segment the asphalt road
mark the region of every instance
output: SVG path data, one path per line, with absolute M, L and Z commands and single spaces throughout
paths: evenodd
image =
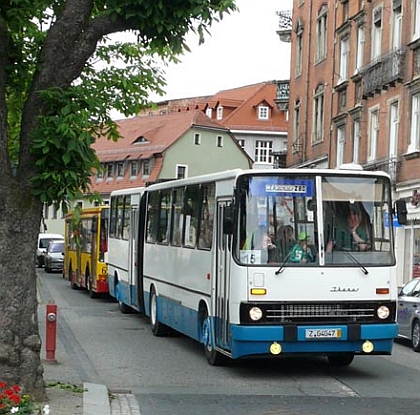
M 413 352 L 407 344 L 396 342 L 392 356 L 356 357 L 352 365 L 346 368 L 331 368 L 325 358 L 318 357 L 236 361 L 226 367 L 213 367 L 207 364 L 201 345 L 181 335 L 158 338 L 151 334 L 148 319 L 137 314 L 121 314 L 115 302 L 108 298 L 91 299 L 85 291 L 72 290 L 68 281 L 63 280 L 60 274 L 47 274 L 42 270 L 38 270 L 43 302 L 55 301 L 58 308 L 58 333 L 77 376 L 84 381 L 106 384 L 111 391 L 131 392 L 136 396 L 142 415 L 202 415 L 223 414 L 263 415 L 314 415 L 331 413 L 335 415 L 374 414 L 388 415 L 420 413 L 420 354 Z

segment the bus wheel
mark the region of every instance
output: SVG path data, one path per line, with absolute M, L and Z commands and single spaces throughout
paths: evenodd
M 150 317 L 151 329 L 153 334 L 158 337 L 163 336 L 167 334 L 167 328 L 164 324 L 160 323 L 158 319 L 158 315 L 157 296 L 154 288 L 152 288 L 150 302 Z
M 72 277 L 73 272 L 72 271 L 72 267 L 70 266 L 68 274 L 68 276 L 70 283 L 72 289 L 77 290 L 78 288 L 77 284 L 73 281 L 73 275 Z
M 213 345 L 211 329 L 211 324 L 210 319 L 208 315 L 207 308 L 204 314 L 204 318 L 202 324 L 202 341 L 204 345 L 204 350 L 206 358 L 209 364 L 215 366 L 219 366 L 225 364 L 227 359 L 224 355 L 215 350 Z
M 354 358 L 354 353 L 340 353 L 336 354 L 328 355 L 328 358 L 330 365 L 335 366 L 349 366 L 352 362 Z
M 89 273 L 87 273 L 86 276 L 86 287 L 88 291 L 90 298 L 96 298 L 97 296 L 97 294 L 94 290 L 93 292 L 91 280 Z
M 119 285 L 118 280 L 115 284 L 114 293 L 115 293 L 115 297 L 118 303 L 118 307 L 121 313 L 124 314 L 128 314 L 132 312 L 132 309 L 122 301 L 122 296 L 120 288 L 120 283 Z

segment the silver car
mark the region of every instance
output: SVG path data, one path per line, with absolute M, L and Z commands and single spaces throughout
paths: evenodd
M 398 336 L 410 340 L 413 350 L 420 353 L 420 278 L 414 278 L 405 285 L 401 290 L 398 297 L 398 308 L 397 319 L 399 327 Z
M 52 272 L 53 270 L 58 271 L 63 271 L 64 255 L 64 241 L 60 240 L 52 240 L 49 244 L 46 253 L 44 254 L 45 272 Z

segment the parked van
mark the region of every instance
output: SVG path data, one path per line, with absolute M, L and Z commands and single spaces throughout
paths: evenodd
M 64 242 L 64 236 L 60 234 L 46 233 L 40 233 L 38 237 L 38 242 L 36 252 L 36 266 L 41 268 L 44 264 L 44 254 L 46 251 L 51 240 L 63 240 Z

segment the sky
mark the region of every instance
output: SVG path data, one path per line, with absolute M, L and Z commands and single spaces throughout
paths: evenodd
M 211 36 L 206 34 L 204 44 L 198 46 L 198 38 L 192 35 L 187 38 L 187 43 L 191 51 L 180 57 L 181 63 L 171 65 L 165 69 L 167 85 L 165 89 L 166 93 L 163 97 L 152 97 L 152 100 L 174 99 L 207 95 L 214 95 L 219 91 L 272 80 L 282 80 L 290 78 L 290 43 L 281 42 L 276 32 L 279 28 L 279 18 L 276 12 L 292 9 L 293 0 L 236 0 L 239 11 L 225 16 L 221 22 L 213 23 L 210 29 Z

